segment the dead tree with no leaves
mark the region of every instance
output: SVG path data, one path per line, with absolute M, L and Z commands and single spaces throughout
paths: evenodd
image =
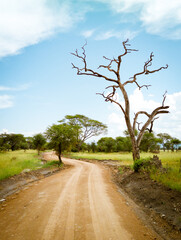
M 79 68 L 72 63 L 73 69 L 77 69 L 77 75 L 84 75 L 96 77 L 105 79 L 107 81 L 113 83 L 105 89 L 111 88 L 112 92 L 108 94 L 102 93 L 98 93 L 106 100 L 104 101 L 117 104 L 120 108 L 124 116 L 125 120 L 131 140 L 132 146 L 133 160 L 140 159 L 140 152 L 139 148 L 143 135 L 146 130 L 152 131 L 154 121 L 158 118 L 157 115 L 170 112 L 167 109 L 170 107 L 164 105 L 166 97 L 166 92 L 163 96 L 163 100 L 161 106 L 157 107 L 150 113 L 144 111 L 140 111 L 135 114 L 133 121 L 131 124 L 130 113 L 130 103 L 128 95 L 126 89 L 125 90 L 126 85 L 134 83 L 140 89 L 144 87 L 148 88 L 151 85 L 140 85 L 137 80 L 138 76 L 151 74 L 159 71 L 163 69 L 167 69 L 168 65 L 159 68 L 154 70 L 147 69 L 152 65 L 152 61 L 154 56 L 153 53 L 151 53 L 148 61 L 146 61 L 143 67 L 143 71 L 137 73 L 127 81 L 122 82 L 120 76 L 120 70 L 123 57 L 129 53 L 133 51 L 137 51 L 137 50 L 129 48 L 130 44 L 128 44 L 128 39 L 121 44 L 123 44 L 124 52 L 116 58 L 110 59 L 104 56 L 103 58 L 110 63 L 107 65 L 100 65 L 97 69 L 103 68 L 114 74 L 115 78 L 111 78 L 104 75 L 97 71 L 88 68 L 87 63 L 86 56 L 85 47 L 87 43 L 82 47 L 82 54 L 79 54 L 77 50 L 72 54 L 83 62 L 83 67 Z M 117 89 L 120 89 L 124 100 L 124 106 L 119 102 L 115 98 L 115 96 Z M 146 122 L 140 128 L 140 124 L 138 121 L 138 117 L 141 115 L 145 115 L 147 118 Z M 136 125 L 139 132 L 137 136 L 135 135 Z M 113 69 L 113 64 L 116 66 Z

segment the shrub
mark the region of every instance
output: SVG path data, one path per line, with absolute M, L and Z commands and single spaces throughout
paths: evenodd
M 143 165 L 143 159 L 138 159 L 134 161 L 133 168 L 135 172 L 138 172 L 139 170 Z
M 143 159 L 138 159 L 134 161 L 133 168 L 135 172 L 139 172 L 140 169 L 148 170 L 153 167 L 155 167 L 155 158 L 151 159 L 153 158 L 145 158 Z

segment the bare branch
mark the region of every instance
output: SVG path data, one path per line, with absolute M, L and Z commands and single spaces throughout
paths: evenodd
M 166 97 L 167 91 L 165 91 L 165 94 L 164 92 L 163 97 L 162 106 L 164 106 L 164 104 Z
M 170 107 L 168 106 L 161 106 L 159 107 L 158 107 L 154 110 L 153 111 L 150 115 L 150 116 L 146 122 L 143 126 L 137 139 L 137 144 L 139 145 L 140 143 L 145 130 L 146 130 L 149 125 L 149 123 L 150 125 L 156 115 L 161 114 L 168 113 L 170 112 L 164 109 L 168 109 Z
M 111 59 L 113 60 L 107 58 L 104 56 L 103 56 L 105 59 L 110 61 L 111 62 L 107 65 L 101 65 L 97 68 L 99 69 L 100 68 L 105 68 L 109 70 L 111 72 L 113 72 L 117 77 L 117 72 L 113 69 L 111 67 L 112 63 L 117 61 L 115 59 Z
M 124 53 L 118 56 L 117 65 L 118 63 L 117 70 L 118 75 L 120 71 L 121 61 L 122 63 L 122 57 L 128 54 L 129 53 L 131 53 L 133 51 L 139 51 L 135 49 L 129 49 L 126 47 L 131 45 L 129 44 L 128 43 L 129 39 L 127 39 L 127 40 L 123 42 L 124 52 Z M 120 82 L 120 79 L 119 80 Z
M 106 97 L 104 93 L 105 92 L 101 93 L 97 93 L 95 94 L 100 95 L 106 100 L 104 101 L 109 102 L 117 104 L 121 109 L 125 116 L 125 111 L 121 104 L 115 100 L 110 96 L 110 95 L 109 93 Z
M 151 70 L 153 71 L 148 70 L 148 66 L 149 67 L 152 65 L 152 61 L 154 56 L 152 52 L 150 55 L 150 56 L 149 60 L 145 62 L 143 69 L 143 71 L 138 73 L 134 74 L 134 76 L 129 79 L 133 79 L 131 80 L 129 80 L 124 83 L 123 82 L 123 86 L 127 85 L 129 83 L 135 83 L 138 87 L 140 90 L 142 87 L 146 87 L 148 89 L 149 86 L 152 86 L 150 85 L 144 85 L 140 86 L 137 81 L 137 76 L 142 75 L 146 75 L 148 74 L 157 72 L 163 69 L 167 69 L 168 67 L 168 65 L 165 66 L 167 67 L 160 67 L 159 69 Z
M 136 113 L 134 118 L 133 127 L 133 131 L 134 131 L 136 126 L 137 120 L 139 115 L 143 114 L 147 116 L 149 119 L 150 115 L 151 114 L 149 114 L 145 111 L 140 111 Z
M 141 131 L 140 126 L 141 123 L 142 125 L 142 122 L 136 122 L 138 126 L 138 130 Z
M 157 118 L 155 118 L 151 121 L 151 125 L 150 128 L 146 128 L 146 131 L 147 129 L 149 133 L 154 132 L 152 131 L 153 127 L 153 124 L 155 120 L 159 118 L 158 116 Z
M 79 54 L 77 48 L 75 52 L 76 53 L 70 53 L 73 55 L 82 60 L 83 64 L 83 68 L 80 68 L 76 66 L 72 63 L 72 68 L 77 70 L 77 75 L 84 75 L 97 77 L 102 78 L 106 79 L 105 80 L 113 82 L 118 83 L 118 80 L 113 79 L 105 76 L 105 75 L 102 74 L 92 70 L 92 69 L 87 68 L 87 64 L 86 57 L 85 46 L 87 45 L 87 41 L 82 47 L 82 55 Z M 113 69 L 110 69 L 109 64 L 106 68 L 109 68 L 107 69 L 116 73 Z

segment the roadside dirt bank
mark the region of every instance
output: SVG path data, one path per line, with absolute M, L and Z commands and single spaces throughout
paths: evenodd
M 43 169 L 40 169 L 32 171 L 26 171 L 12 177 L 0 181 L 0 201 L 10 195 L 18 191 L 19 191 L 28 185 L 34 182 L 49 176 L 58 172 L 63 169 L 57 168 L 47 168 Z
M 163 239 L 150 229 L 138 219 L 132 208 L 125 198 L 118 192 L 116 187 L 111 180 L 110 175 L 110 170 L 103 167 L 97 164 L 68 159 L 64 159 L 64 162 L 72 167 L 59 172 L 46 178 L 36 181 L 30 184 L 25 188 L 15 194 L 9 195 L 1 205 L 0 216 L 0 235 L 2 240 L 16 239 L 17 240 L 58 240 L 62 239 L 71 240 L 111 240 L 156 240 Z
M 132 199 L 131 203 L 139 217 L 144 221 L 148 222 L 151 227 L 166 240 L 181 240 L 181 192 L 175 191 L 158 183 L 154 181 L 149 178 L 148 174 L 135 173 L 128 167 L 122 167 L 122 171 L 121 175 L 119 169 L 120 167 L 119 162 L 113 161 L 108 161 L 100 161 L 99 162 L 110 169 L 111 171 L 113 181 L 117 184 L 119 190 L 129 202 L 129 199 Z

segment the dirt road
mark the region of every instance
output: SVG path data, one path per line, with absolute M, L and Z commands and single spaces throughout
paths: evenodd
M 0 240 L 7 240 L 11 239 L 16 240 L 97 240 L 129 240 L 133 239 L 142 240 L 149 240 L 158 239 L 151 230 L 148 230 L 137 218 L 131 209 L 126 203 L 126 200 L 118 193 L 116 188 L 111 181 L 108 170 L 96 164 L 74 160 L 64 159 L 65 163 L 73 166 L 45 179 L 33 183 L 20 192 L 11 196 L 2 204 L 0 214 Z

